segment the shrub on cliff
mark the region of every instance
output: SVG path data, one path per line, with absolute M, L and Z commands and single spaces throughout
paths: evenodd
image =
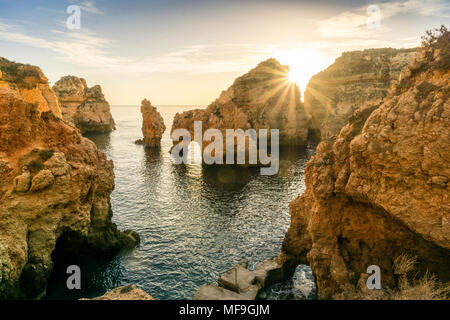
M 441 27 L 433 30 L 428 30 L 425 36 L 422 37 L 422 46 L 424 50 L 426 57 L 427 62 L 432 62 L 436 55 L 436 51 L 438 50 L 439 59 L 434 63 L 433 68 L 440 69 L 450 69 L 450 32 L 445 25 L 441 25 Z

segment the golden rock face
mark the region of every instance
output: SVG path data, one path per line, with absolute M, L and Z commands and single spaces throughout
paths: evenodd
M 450 209 L 449 188 L 450 136 L 449 69 L 439 67 L 440 55 L 426 53 L 430 48 L 424 48 L 420 56 L 407 67 L 402 78 L 390 91 L 380 105 L 367 104 L 359 107 L 334 139 L 328 139 L 319 144 L 316 155 L 309 161 L 305 172 L 307 189 L 304 194 L 290 202 L 291 224 L 283 243 L 281 258 L 286 265 L 294 265 L 301 262 L 310 263 L 317 280 L 319 298 L 350 298 L 365 277 L 367 266 L 377 265 L 381 268 L 383 288 L 395 287 L 397 282 L 392 263 L 396 257 L 406 252 L 419 257 L 420 273 L 428 270 L 444 281 L 449 281 L 448 260 L 450 253 Z
M 154 300 L 154 298 L 143 290 L 139 288 L 133 284 L 134 285 L 123 286 L 115 288 L 107 292 L 102 296 L 91 299 L 92 300 L 149 300 Z M 86 300 L 85 298 L 80 300 Z
M 143 141 L 144 144 L 149 147 L 159 147 L 162 136 L 166 128 L 162 117 L 155 107 L 151 105 L 150 101 L 144 99 L 141 103 L 141 111 L 143 119 L 142 125 Z
M 417 54 L 417 49 L 388 49 L 369 49 L 361 51 L 346 52 L 325 70 L 317 74 L 310 79 L 305 92 L 305 108 L 312 117 L 312 121 L 315 128 L 321 135 L 322 140 L 336 135 L 347 122 L 355 110 L 364 104 L 379 104 L 386 96 L 390 88 L 398 79 L 401 71 Z
M 64 119 L 72 123 L 84 133 L 91 132 L 109 132 L 115 129 L 115 124 L 110 109 L 110 105 L 106 100 L 99 85 L 89 88 L 85 80 L 74 76 L 65 76 L 56 82 L 53 88 L 58 98 L 62 113 Z
M 39 67 L 12 62 L 4 58 L 0 58 L 0 69 L 2 70 L 0 74 L 0 88 L 8 88 L 19 93 L 22 98 L 27 102 L 37 104 L 39 112 L 52 112 L 56 117 L 61 118 L 62 116 L 60 108 L 55 94 L 51 89 L 48 83 L 48 79 L 44 75 Z
M 97 149 L 94 143 L 81 135 L 80 131 L 60 118 L 60 114 L 45 112 L 52 104 L 40 103 L 39 98 L 49 102 L 48 97 L 56 97 L 38 68 L 20 65 L 5 65 L 5 60 L 0 60 L 2 69 L 2 88 L 0 88 L 0 298 L 39 298 L 45 295 L 47 281 L 53 268 L 52 254 L 55 250 L 58 241 L 63 241 L 66 250 L 75 249 L 79 246 L 103 251 L 116 250 L 124 246 L 130 246 L 137 241 L 138 235 L 119 232 L 111 220 L 110 195 L 114 187 L 114 173 L 112 161 L 106 159 L 105 155 Z M 21 70 L 18 75 L 11 71 Z
M 300 91 L 297 85 L 288 81 L 289 66 L 282 66 L 276 59 L 267 59 L 244 75 L 236 79 L 231 87 L 221 93 L 218 99 L 212 103 L 204 110 L 192 110 L 175 115 L 171 131 L 178 129 L 187 129 L 193 138 L 194 121 L 202 121 L 203 130 L 212 129 L 219 129 L 225 137 L 225 129 L 269 129 L 279 129 L 280 145 L 306 145 L 310 124 L 310 117 L 306 112 L 300 96 Z

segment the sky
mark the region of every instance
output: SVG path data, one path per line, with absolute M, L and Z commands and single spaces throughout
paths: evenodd
M 344 51 L 386 47 L 405 48 L 418 46 L 426 30 L 450 23 L 450 0 L 349 1 L 313 0 L 169 0 L 150 1 L 82 0 L 44 0 L 38 1 L 0 0 L 0 56 L 16 61 L 40 66 L 52 85 L 61 77 L 68 74 L 86 78 L 89 87 L 99 83 L 110 105 L 139 105 L 142 99 L 147 98 L 155 105 L 207 105 L 212 102 L 240 76 L 267 58 L 273 57 L 291 67 L 290 79 L 296 81 L 303 92 L 309 78 L 329 65 Z M 80 7 L 79 28 L 73 28 L 73 11 L 66 11 L 72 5 Z

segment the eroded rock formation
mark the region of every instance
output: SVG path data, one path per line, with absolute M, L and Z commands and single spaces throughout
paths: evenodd
M 378 265 L 381 269 L 382 288 L 395 288 L 398 283 L 398 277 L 392 269 L 394 259 L 404 252 L 419 257 L 419 268 L 423 273 L 426 269 L 435 274 L 443 281 L 450 280 L 448 269 L 450 258 L 450 195 L 449 190 L 450 164 L 450 84 L 450 38 L 447 30 L 440 38 L 423 47 L 418 58 L 401 73 L 400 81 L 391 90 L 381 105 L 366 104 L 357 109 L 335 139 L 327 139 L 319 144 L 316 155 L 309 161 L 306 170 L 306 192 L 290 203 L 291 224 L 283 243 L 281 259 L 287 268 L 305 261 L 310 264 L 317 280 L 319 298 L 352 298 L 365 284 L 367 266 Z
M 221 93 L 220 97 L 205 109 L 190 110 L 176 115 L 173 123 L 172 132 L 177 128 L 190 130 L 192 141 L 194 137 L 194 121 L 202 121 L 203 132 L 210 128 L 221 130 L 224 138 L 226 129 L 253 129 L 257 130 L 262 129 L 279 129 L 280 145 L 302 145 L 306 144 L 310 127 L 310 117 L 306 112 L 300 98 L 300 92 L 297 85 L 288 81 L 289 67 L 281 65 L 276 59 L 269 59 L 261 63 L 246 74 L 236 79 L 231 87 Z M 210 143 L 205 141 L 203 147 Z
M 386 96 L 389 89 L 398 79 L 400 72 L 412 59 L 417 53 L 417 49 L 398 49 L 387 48 L 383 49 L 369 49 L 361 51 L 345 52 L 329 67 L 311 78 L 306 88 L 304 100 L 305 108 L 311 116 L 314 127 L 320 134 L 323 140 L 338 134 L 341 129 L 347 122 L 355 110 L 364 104 L 378 105 Z
M 37 109 L 41 112 L 51 111 L 56 117 L 61 117 L 61 111 L 58 104 L 58 100 L 55 94 L 48 84 L 48 80 L 39 67 L 13 62 L 1 57 L 0 58 L 0 88 L 7 88 L 17 93 L 27 102 L 37 104 Z
M 73 76 L 65 76 L 55 83 L 53 89 L 57 95 L 64 119 L 68 120 L 76 126 L 82 133 L 95 132 L 109 132 L 115 129 L 115 124 L 110 111 L 110 105 L 105 99 L 100 86 L 96 85 L 89 89 L 84 79 Z
M 111 221 L 112 213 L 109 202 L 114 185 L 113 163 L 100 152 L 92 141 L 82 137 L 80 131 L 57 116 L 58 112 L 43 101 L 31 100 L 13 85 L 12 88 L 0 88 L 0 298 L 40 298 L 45 294 L 47 281 L 53 268 L 52 254 L 58 241 L 66 254 L 83 249 L 97 251 L 114 251 L 125 246 L 133 247 L 139 240 L 137 234 L 131 231 L 121 233 Z M 38 67 L 15 65 L 7 67 L 22 70 L 26 69 L 28 74 L 40 74 Z M 49 87 L 49 96 L 55 96 Z
M 144 99 L 141 103 L 141 111 L 143 119 L 142 128 L 143 140 L 136 141 L 137 143 L 141 143 L 149 147 L 159 147 L 160 145 L 162 136 L 166 128 L 162 117 L 155 107 L 151 105 L 150 101 Z

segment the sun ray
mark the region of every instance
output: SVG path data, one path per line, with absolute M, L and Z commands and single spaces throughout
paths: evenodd
M 325 68 L 331 61 L 313 49 L 303 48 L 295 48 L 277 52 L 274 56 L 280 61 L 280 63 L 288 65 L 290 68 L 289 74 L 287 75 L 288 81 L 297 83 L 302 93 L 305 91 L 308 82 L 311 77 Z
M 283 90 L 283 91 L 277 100 L 274 107 L 271 112 L 271 115 L 274 116 L 275 114 L 275 116 L 279 115 L 281 110 L 280 110 L 286 98 L 288 92 L 292 84 L 288 82 L 286 82 L 286 84 L 283 89 L 283 87 L 279 90 L 284 89 Z
M 275 81 L 273 80 L 267 82 L 274 85 L 273 86 L 273 87 L 265 91 L 263 95 L 260 98 L 261 102 L 269 100 L 271 97 L 275 96 L 278 92 L 284 88 L 284 87 L 289 86 L 289 82 L 285 79 L 278 79 Z

